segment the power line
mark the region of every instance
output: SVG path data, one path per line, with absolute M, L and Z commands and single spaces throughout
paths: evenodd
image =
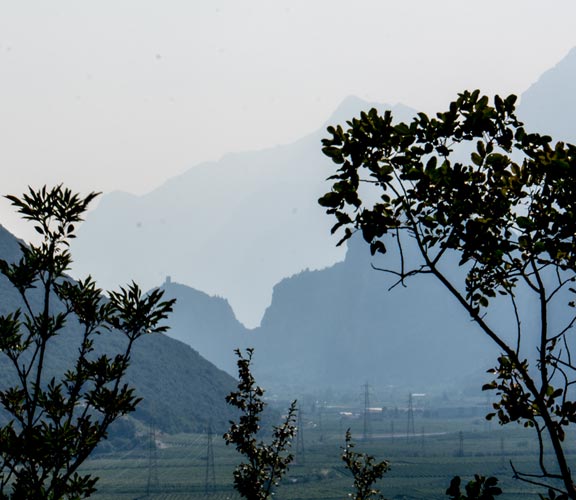
M 208 427 L 207 440 L 206 459 L 205 482 L 205 494 L 206 498 L 210 497 L 214 493 L 216 484 L 215 471 L 214 461 L 213 438 L 212 427 L 210 423 Z
M 319 427 L 320 432 L 319 441 L 322 443 L 324 440 L 323 418 L 324 406 L 325 402 L 321 401 L 317 406 Z
M 368 383 L 367 383 L 362 386 L 364 390 L 364 407 L 363 430 L 363 439 L 365 440 L 371 438 L 372 434 L 370 418 L 370 387 Z
M 459 433 L 459 446 L 457 454 L 458 457 L 463 457 L 464 455 L 464 438 L 463 433 L 461 430 Z
M 421 450 L 422 456 L 425 456 L 426 451 L 425 444 L 425 430 L 424 426 L 422 426 L 421 431 Z
M 414 411 L 413 402 L 413 397 L 411 392 L 408 399 L 407 422 L 407 431 L 406 436 L 409 441 L 411 436 L 414 437 L 415 435 Z
M 149 453 L 148 474 L 146 492 L 146 496 L 149 497 L 152 493 L 156 493 L 159 489 L 158 468 L 157 443 L 156 442 L 156 428 L 152 423 L 149 428 Z
M 296 446 L 296 461 L 301 465 L 305 463 L 305 454 L 304 437 L 303 416 L 302 418 L 303 412 L 302 408 L 299 408 L 298 411 L 297 423 Z

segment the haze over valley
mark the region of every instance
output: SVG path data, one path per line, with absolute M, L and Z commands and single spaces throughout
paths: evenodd
M 328 124 L 341 124 L 369 108 L 391 109 L 397 121 L 409 121 L 416 111 L 406 106 L 369 103 L 353 96 L 344 100 L 321 129 L 290 144 L 264 150 L 225 155 L 220 161 L 199 164 L 141 197 L 121 192 L 107 193 L 87 216 L 71 249 L 75 259 L 71 275 L 80 278 L 91 274 L 104 289 L 113 289 L 133 279 L 146 288 L 162 286 L 170 297 L 178 298 L 168 335 L 187 344 L 219 368 L 235 375 L 235 347 L 256 346 L 261 353 L 256 369 L 264 385 L 296 391 L 357 386 L 365 381 L 377 384 L 405 386 L 417 390 L 454 386 L 453 373 L 460 373 L 458 391 L 477 382 L 497 354 L 490 342 L 473 330 L 467 318 L 435 283 L 422 279 L 388 292 L 392 280 L 371 268 L 376 262 L 360 238 L 353 238 L 350 248 L 336 246 L 337 239 L 330 234 L 331 221 L 316 201 L 325 191 L 332 166 L 319 146 Z M 567 80 L 576 80 L 576 48 L 557 65 L 549 70 L 521 96 L 518 113 L 533 130 L 552 130 L 557 138 L 576 140 L 569 118 L 576 108 Z M 556 113 L 540 113 L 547 102 Z M 507 321 L 496 314 L 495 322 Z
M 74 419 L 104 413 L 107 397 L 93 404 L 71 381 L 70 366 L 82 374 L 102 359 L 89 388 L 123 366 L 116 354 L 129 345 L 124 383 L 133 388 L 137 404 L 93 440 L 101 443 L 78 470 L 99 476 L 96 500 L 235 498 L 233 473 L 243 448 L 221 438 L 243 412 L 233 408 L 243 384 L 236 349 L 255 348 L 250 372 L 264 391 L 265 410 L 257 439 L 267 440 L 295 399 L 293 455 L 282 498 L 330 500 L 349 494 L 350 468 L 342 463 L 345 430 L 350 428 L 358 451 L 391 461 L 385 498 L 440 499 L 453 477 L 498 476 L 509 500 L 544 490 L 512 478 L 509 462 L 531 475 L 564 446 L 570 471 L 576 468 L 570 376 L 574 318 L 569 256 L 570 229 L 557 238 L 543 238 L 573 219 L 572 198 L 560 200 L 571 181 L 553 186 L 548 213 L 542 206 L 522 217 L 533 196 L 522 191 L 540 174 L 515 177 L 516 161 L 533 159 L 552 169 L 543 183 L 561 179 L 573 159 L 563 154 L 563 144 L 540 155 L 518 147 L 528 137 L 520 129 L 508 151 L 503 137 L 482 145 L 490 133 L 474 134 L 512 102 L 501 102 L 471 125 L 473 144 L 417 137 L 431 149 L 395 150 L 414 145 L 413 128 L 391 127 L 369 136 L 373 122 L 354 121 L 356 137 L 342 135 L 324 154 L 322 142 L 334 125 L 346 128 L 365 111 L 392 112 L 395 124 L 444 112 L 461 91 L 478 89 L 484 96 L 517 94 L 516 113 L 528 132 L 548 134 L 556 141 L 576 144 L 576 61 L 575 2 L 560 0 L 551 7 L 534 1 L 487 2 L 480 6 L 449 0 L 409 2 L 268 2 L 260 0 L 159 4 L 147 1 L 87 4 L 61 0 L 0 7 L 0 160 L 6 174 L 1 194 L 19 196 L 28 189 L 63 185 L 82 195 L 99 192 L 81 221 L 74 216 L 57 230 L 65 241 L 48 260 L 26 249 L 47 237 L 49 223 L 39 222 L 25 209 L 15 215 L 15 198 L 0 199 L 0 331 L 9 332 L 0 341 L 0 449 L 14 427 L 65 430 Z M 537 403 L 502 428 L 506 393 L 513 411 L 532 396 L 524 378 L 534 375 L 543 388 L 535 390 L 567 439 L 544 453 L 530 423 L 542 418 Z M 148 299 L 160 291 L 175 304 L 159 326 L 144 307 L 127 335 L 124 309 L 114 309 L 115 289 L 137 282 Z M 445 213 L 425 212 L 437 200 L 416 201 L 420 227 L 416 231 L 402 201 L 385 213 L 381 189 L 389 182 L 441 196 L 448 191 Z M 88 307 L 65 287 L 91 277 L 104 292 L 94 292 L 101 324 L 91 342 L 83 341 Z M 553 264 L 538 256 L 522 268 L 514 266 L 529 254 L 531 224 L 540 209 L 547 216 L 533 246 L 544 245 Z M 44 409 L 38 417 L 24 418 L 23 402 L 36 410 L 53 396 L 72 413 L 64 427 Z M 29 282 L 28 267 L 66 262 L 68 248 L 74 262 L 52 283 L 51 272 Z M 460 294 L 450 294 L 422 253 L 428 243 L 437 252 L 439 268 Z M 367 211 L 360 230 L 338 243 L 358 209 L 371 208 L 380 198 L 379 213 Z M 386 253 L 373 252 L 361 233 L 376 235 L 392 219 L 397 225 L 385 228 Z M 485 197 L 469 192 L 476 166 L 484 183 L 498 186 Z M 373 161 L 398 128 L 401 146 L 387 144 L 386 159 Z M 442 163 L 440 148 L 454 146 L 454 164 Z M 355 177 L 357 164 L 370 165 L 372 178 Z M 17 367 L 44 363 L 46 381 L 32 381 L 43 369 Z M 403 176 L 385 169 L 403 163 L 412 169 Z M 40 397 L 10 389 L 26 382 Z M 512 206 L 510 225 L 493 223 Z M 512 264 L 499 262 L 503 254 L 521 256 Z M 10 483 L 0 464 L 0 491 Z M 106 381 L 104 395 L 123 387 Z M 498 243 L 516 238 L 509 253 Z M 35 342 L 9 330 L 15 324 Z M 473 234 L 472 253 L 461 235 Z M 563 364 L 552 358 L 555 351 L 569 359 Z M 479 237 L 474 228 L 497 228 Z M 482 110 L 483 100 L 462 115 Z M 434 173 L 420 185 L 417 175 Z M 493 272 L 472 276 L 476 267 Z M 344 227 L 332 231 L 337 216 Z M 37 462 L 35 443 L 28 455 Z M 41 210 L 64 211 L 58 204 Z
M 110 289 L 133 278 L 149 287 L 161 286 L 168 277 L 167 292 L 178 299 L 170 335 L 189 344 L 217 366 L 233 374 L 235 369 L 234 347 L 254 345 L 262 352 L 258 367 L 265 385 L 283 386 L 283 381 L 303 389 L 307 385 L 359 385 L 364 380 L 414 386 L 425 381 L 429 388 L 453 380 L 453 373 L 461 373 L 465 379 L 481 376 L 497 353 L 486 339 L 473 331 L 468 319 L 431 280 L 417 279 L 388 293 L 391 278 L 370 268 L 376 262 L 361 241 L 353 240 L 351 249 L 336 246 L 337 239 L 329 234 L 331 222 L 316 201 L 325 190 L 331 166 L 318 147 L 325 134 L 324 128 L 293 143 L 257 152 L 228 155 L 218 162 L 198 165 L 142 197 L 115 192 L 104 196 L 98 207 L 89 214 L 72 249 L 76 257 L 75 274 L 81 277 L 89 272 Z M 556 138 L 576 141 L 571 121 L 538 112 L 549 101 L 558 115 L 571 116 L 576 107 L 570 88 L 563 82 L 576 79 L 576 49 L 522 94 L 518 111 L 528 130 L 553 130 Z M 341 104 L 326 124 L 342 123 L 370 107 L 389 108 L 350 97 Z M 398 121 L 409 121 L 417 111 L 400 105 L 390 108 Z M 343 363 L 350 367 L 349 373 L 340 369 Z M 445 356 L 450 362 L 440 363 Z

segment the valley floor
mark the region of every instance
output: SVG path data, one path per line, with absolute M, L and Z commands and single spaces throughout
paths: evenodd
M 292 444 L 296 459 L 274 498 L 290 500 L 344 500 L 351 491 L 352 479 L 340 458 L 346 429 L 350 427 L 356 444 L 355 451 L 369 453 L 379 460 L 388 459 L 392 468 L 378 485 L 386 499 L 446 499 L 445 491 L 454 475 L 459 475 L 467 481 L 475 474 L 498 477 L 504 493 L 500 498 L 504 500 L 537 497 L 536 490 L 528 485 L 512 478 L 510 460 L 517 469 L 526 472 L 536 470 L 536 444 L 531 431 L 515 426 L 501 427 L 480 417 L 444 418 L 427 418 L 418 414 L 412 427 L 405 417 L 391 418 L 372 418 L 366 425 L 367 437 L 363 439 L 365 424 L 362 418 L 344 418 L 336 412 L 326 412 L 322 415 L 309 413 L 304 419 L 302 437 Z M 232 471 L 241 458 L 233 448 L 226 447 L 220 435 L 214 435 L 211 444 L 207 435 L 158 435 L 153 447 L 97 456 L 86 463 L 85 470 L 99 476 L 98 493 L 93 496 L 96 500 L 132 500 L 136 499 L 175 500 L 210 498 L 216 500 L 230 500 L 238 497 L 232 486 Z

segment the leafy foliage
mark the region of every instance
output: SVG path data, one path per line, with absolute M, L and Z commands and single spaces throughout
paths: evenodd
M 568 496 L 567 495 L 563 493 L 559 493 L 559 494 L 553 489 L 549 489 L 548 491 L 548 495 L 546 496 L 539 494 L 540 499 L 543 500 L 567 500 Z
M 263 500 L 270 497 L 284 475 L 293 459 L 293 455 L 288 452 L 297 430 L 295 423 L 297 412 L 296 401 L 292 402 L 282 424 L 273 428 L 271 445 L 257 440 L 257 436 L 260 429 L 260 418 L 266 404 L 263 400 L 264 390 L 256 384 L 250 368 L 254 349 L 248 348 L 245 358 L 239 349 L 235 351 L 238 357 L 237 363 L 239 374 L 238 390 L 231 393 L 226 397 L 226 402 L 242 411 L 238 422 L 231 422 L 230 430 L 223 436 L 227 445 L 234 444 L 239 452 L 246 457 L 247 461 L 240 464 L 234 471 L 234 484 L 237 491 L 245 498 L 251 500 Z
M 351 434 L 350 429 L 347 429 L 345 437 L 345 445 L 342 457 L 346 467 L 353 474 L 354 482 L 355 494 L 348 495 L 355 500 L 367 500 L 373 498 L 380 500 L 384 500 L 384 496 L 380 494 L 380 490 L 373 488 L 373 486 L 389 469 L 389 464 L 387 461 L 375 462 L 375 458 L 370 455 L 353 451 L 354 445 Z
M 465 487 L 465 492 L 463 493 L 460 487 L 461 483 L 461 479 L 458 475 L 452 479 L 449 487 L 445 493 L 449 496 L 450 500 L 494 500 L 494 498 L 502 493 L 501 489 L 497 486 L 498 480 L 494 477 L 486 477 L 475 475 L 474 479 L 469 482 Z
M 516 97 L 490 99 L 478 91 L 461 93 L 448 110 L 432 118 L 421 112 L 409 123 L 394 123 L 390 111 L 381 116 L 373 109 L 348 122 L 349 128 L 328 127 L 331 137 L 323 140 L 323 151 L 338 165 L 331 191 L 318 200 L 336 219 L 332 232 L 344 230 L 340 244 L 359 230 L 375 254 L 388 252 L 391 242 L 397 250 L 397 265 L 381 270 L 397 277 L 396 285 L 405 285 L 407 278 L 426 273 L 436 277 L 501 351 L 497 366 L 491 371 L 495 380 L 483 388 L 497 391 L 496 414 L 501 424 L 516 422 L 535 429 L 540 447 L 540 474 L 530 475 L 514 470 L 515 476 L 576 499 L 576 489 L 563 447 L 566 426 L 576 421 L 576 402 L 569 400 L 569 387 L 576 382 L 569 335 L 576 319 L 573 282 L 576 278 L 576 146 L 560 142 L 553 144 L 551 137 L 527 132 L 514 114 Z M 489 323 L 489 304 L 501 295 L 507 299 L 516 330 L 511 332 Z M 537 338 L 535 358 L 531 364 L 521 348 L 533 323 L 522 319 L 530 307 L 539 314 Z M 408 261 L 405 250 L 408 241 L 419 250 L 417 262 Z M 464 279 L 453 278 L 454 256 L 458 258 Z M 549 464 L 544 452 L 545 443 L 552 447 L 554 462 Z M 531 295 L 537 307 L 527 306 L 523 297 Z M 560 479 L 564 488 L 555 486 Z
M 132 388 L 123 382 L 134 342 L 147 333 L 165 332 L 166 327 L 159 324 L 172 309 L 173 301 L 162 301 L 162 292 L 156 291 L 145 297 L 135 283 L 110 294 L 107 301 L 91 277 L 75 283 L 65 275 L 72 261 L 68 248 L 70 239 L 75 238 L 75 225 L 80 221 L 89 204 L 98 194 L 92 193 L 83 198 L 60 185 L 50 189 L 31 190 L 21 198 L 6 196 L 23 217 L 33 223 L 42 240 L 38 245 L 20 245 L 21 257 L 17 262 L 0 261 L 0 273 L 8 279 L 20 294 L 24 307 L 0 316 L 0 348 L 16 375 L 17 383 L 0 391 L 0 402 L 10 421 L 0 429 L 0 498 L 44 498 L 48 499 L 85 498 L 95 491 L 97 478 L 78 472 L 80 466 L 100 441 L 106 438 L 108 428 L 116 419 L 133 411 L 139 401 Z M 79 325 L 78 353 L 75 362 L 60 378 L 48 377 L 45 363 L 47 350 L 69 322 Z M 94 354 L 94 339 L 99 335 L 123 335 L 125 339 L 124 350 L 112 356 Z M 39 296 L 40 306 L 34 304 Z

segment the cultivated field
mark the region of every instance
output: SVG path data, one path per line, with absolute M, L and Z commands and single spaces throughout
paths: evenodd
M 413 427 L 404 411 L 392 415 L 373 415 L 366 424 L 367 439 L 363 439 L 365 424 L 362 414 L 342 417 L 337 409 L 326 408 L 305 413 L 302 422 L 302 438 L 293 444 L 297 459 L 274 497 L 278 499 L 345 499 L 351 490 L 352 481 L 340 458 L 346 428 L 351 427 L 357 451 L 370 453 L 379 459 L 389 459 L 391 467 L 379 486 L 386 499 L 426 499 L 447 498 L 444 492 L 455 474 L 469 480 L 474 473 L 497 476 L 505 493 L 501 499 L 537 498 L 536 491 L 526 484 L 512 478 L 510 460 L 518 470 L 525 472 L 535 471 L 537 449 L 533 432 L 514 425 L 503 428 L 494 423 L 487 423 L 482 416 L 437 417 L 416 412 Z M 208 435 L 156 435 L 156 448 L 135 450 L 97 456 L 88 462 L 85 469 L 100 477 L 99 492 L 93 497 L 98 500 L 129 500 L 147 498 L 161 500 L 184 500 L 210 497 L 215 500 L 225 500 L 238 497 L 232 487 L 232 471 L 240 459 L 234 448 L 226 447 L 220 435 L 214 435 L 212 442 L 213 466 L 210 457 Z M 568 435 L 567 442 L 574 442 L 574 435 Z

